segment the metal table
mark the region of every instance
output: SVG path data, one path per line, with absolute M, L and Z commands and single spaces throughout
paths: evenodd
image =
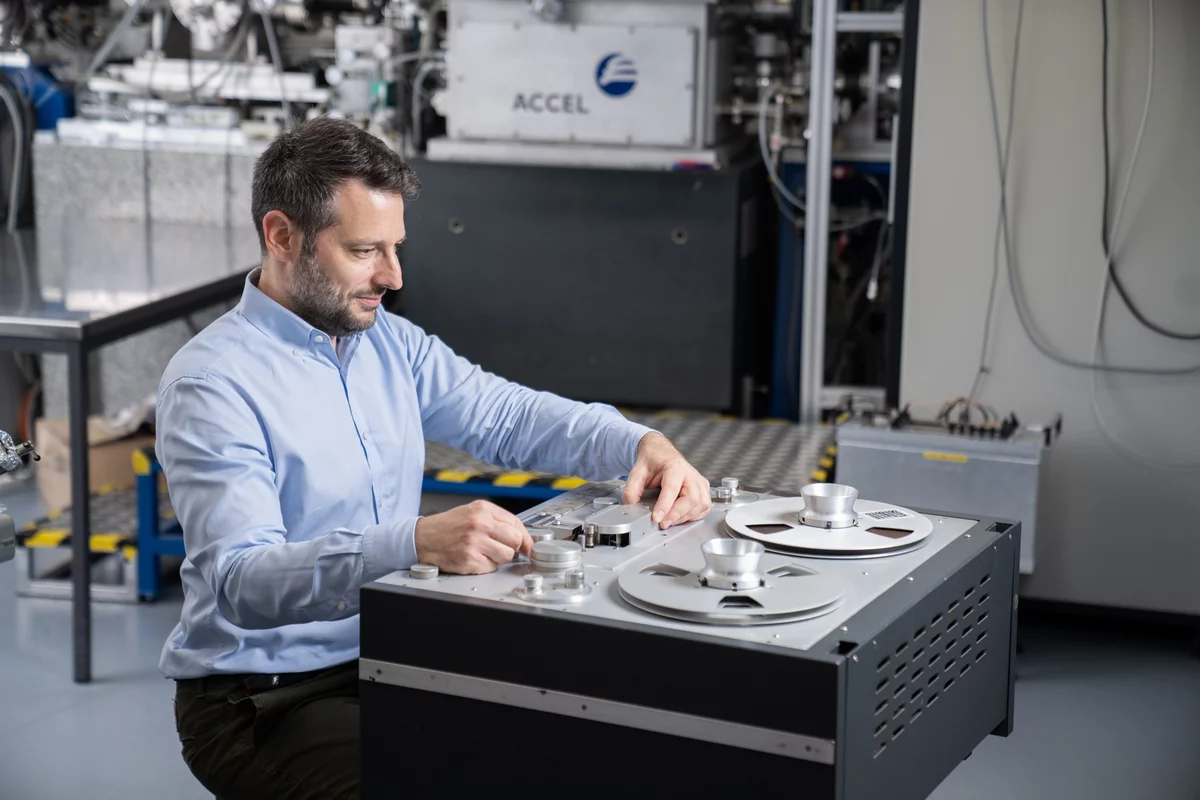
M 89 564 L 89 478 L 87 422 L 89 411 L 88 356 L 100 347 L 239 296 L 247 273 L 258 261 L 258 243 L 252 228 L 82 219 L 0 236 L 0 350 L 63 354 L 67 357 L 72 525 L 72 564 Z M 74 681 L 80 683 L 91 682 L 91 619 L 89 570 L 72 569 Z

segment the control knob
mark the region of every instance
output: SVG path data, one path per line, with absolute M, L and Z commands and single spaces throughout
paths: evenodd
M 719 502 L 728 502 L 737 494 L 740 484 L 739 480 L 734 477 L 727 477 L 722 478 L 720 486 L 711 488 L 711 497 Z

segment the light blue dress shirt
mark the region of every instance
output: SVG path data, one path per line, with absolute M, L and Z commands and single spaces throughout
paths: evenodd
M 513 384 L 478 368 L 408 321 L 379 310 L 376 324 L 364 333 L 339 339 L 337 352 L 327 337 L 257 289 L 257 270 L 249 275 L 240 304 L 192 339 L 170 362 L 158 391 L 157 450 L 185 540 L 186 556 L 181 572 L 185 598 L 180 621 L 163 648 L 159 667 L 169 679 L 233 673 L 289 673 L 325 668 L 356 659 L 359 652 L 359 587 L 417 561 L 414 539 L 428 439 L 443 442 L 499 467 L 576 475 L 591 480 L 610 480 L 629 473 L 646 428 L 628 421 L 610 406 L 578 403 Z

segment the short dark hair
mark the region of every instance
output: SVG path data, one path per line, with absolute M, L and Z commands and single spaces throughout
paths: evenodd
M 338 222 L 333 207 L 333 195 L 344 182 L 358 180 L 370 189 L 397 194 L 407 200 L 415 199 L 420 189 L 420 181 L 411 166 L 377 137 L 344 120 L 323 116 L 303 123 L 277 136 L 256 161 L 253 175 L 251 209 L 262 250 L 266 251 L 263 218 L 274 209 L 286 214 L 302 230 L 305 248 L 313 248 L 318 233 Z

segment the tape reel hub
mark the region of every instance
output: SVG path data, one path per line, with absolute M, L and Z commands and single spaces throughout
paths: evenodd
M 858 523 L 854 507 L 859 492 L 853 487 L 836 484 L 812 484 L 802 488 L 801 495 L 804 501 L 804 509 L 799 518 L 802 524 L 812 527 L 828 529 L 840 529 L 852 527 Z
M 731 591 L 746 591 L 761 587 L 764 582 L 763 576 L 758 567 L 765 548 L 758 542 L 735 539 L 713 539 L 703 543 L 701 548 L 707 565 L 699 574 L 699 583 L 706 587 Z

